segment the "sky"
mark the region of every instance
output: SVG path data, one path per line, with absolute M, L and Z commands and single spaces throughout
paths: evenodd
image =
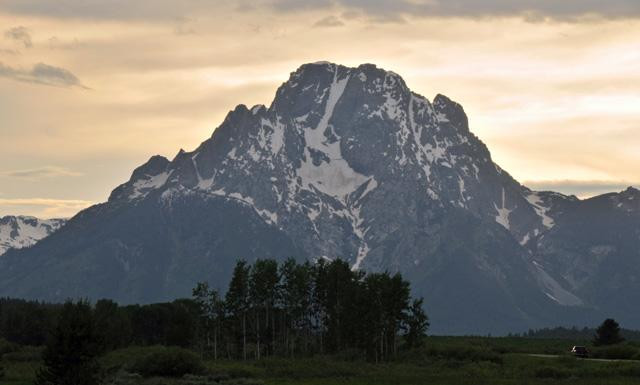
M 325 60 L 351 66 L 369 62 L 400 74 L 412 90 L 431 99 L 439 92 L 464 105 L 472 130 L 489 148 L 495 161 L 521 182 L 534 189 L 549 189 L 583 197 L 640 185 L 640 3 L 636 0 L 485 0 L 253 0 L 153 0 L 0 0 L 0 216 L 12 214 L 34 215 L 45 218 L 71 216 L 91 204 L 105 201 L 113 188 L 129 179 L 132 170 L 156 153 L 172 159 L 181 147 L 189 151 L 208 138 L 235 105 L 270 104 L 277 87 L 303 63 Z

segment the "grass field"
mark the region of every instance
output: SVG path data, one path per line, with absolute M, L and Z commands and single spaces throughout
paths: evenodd
M 350 359 L 349 355 L 293 359 L 270 358 L 257 361 L 240 362 L 236 361 L 204 361 L 206 371 L 199 375 L 189 375 L 179 378 L 146 378 L 134 373 L 129 373 L 132 362 L 162 347 L 134 347 L 111 352 L 100 359 L 107 374 L 106 384 L 119 385 L 207 385 L 214 384 L 237 385 L 361 385 L 407 385 L 430 384 L 438 385 L 491 384 L 567 384 L 574 383 L 599 385 L 630 384 L 640 384 L 640 361 L 604 361 L 582 360 L 571 357 L 567 352 L 574 344 L 588 344 L 584 341 L 531 339 L 521 338 L 441 337 L 428 337 L 423 348 L 409 352 L 403 352 L 392 362 L 378 364 Z M 4 367 L 4 376 L 0 381 L 4 385 L 31 385 L 39 364 L 39 348 L 23 348 L 19 351 L 3 354 L 0 366 Z M 640 349 L 637 345 L 627 344 L 624 348 L 636 354 Z M 559 357 L 533 357 L 528 354 L 542 354 L 559 355 Z

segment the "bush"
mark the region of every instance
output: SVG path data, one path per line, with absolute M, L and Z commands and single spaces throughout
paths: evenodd
M 22 349 L 3 354 L 3 359 L 7 361 L 20 362 L 37 362 L 42 359 L 42 355 L 43 349 L 40 347 L 23 347 Z
M 139 359 L 132 365 L 131 370 L 145 377 L 159 376 L 172 377 L 180 377 L 186 374 L 200 374 L 204 372 L 205 368 L 199 356 L 188 350 L 176 347 L 169 347 L 154 352 Z
M 350 377 L 358 374 L 358 366 L 351 363 L 325 357 L 317 357 L 319 358 L 295 359 L 285 359 L 269 358 L 260 361 L 256 363 L 264 369 L 267 376 L 278 378 L 291 378 L 295 379 L 308 378 Z
M 466 361 L 477 362 L 486 361 L 501 365 L 503 363 L 503 359 L 501 355 L 490 349 L 482 347 L 440 347 L 436 348 L 427 348 L 427 356 L 445 360 L 460 361 Z
M 538 378 L 551 379 L 563 379 L 567 378 L 571 376 L 571 372 L 565 369 L 548 366 L 544 367 L 537 368 L 534 372 L 534 377 Z
M 635 377 L 640 378 L 640 367 L 636 365 L 626 365 L 618 368 L 617 372 L 621 375 L 629 377 Z
M 20 347 L 16 344 L 9 342 L 2 338 L 0 338 L 0 357 L 4 354 L 11 352 L 17 351 Z
M 638 350 L 632 346 L 624 345 L 618 345 L 616 346 L 604 347 L 595 349 L 592 353 L 594 358 L 615 359 L 631 359 L 638 354 Z
M 102 383 L 102 371 L 97 358 L 99 353 L 97 333 L 90 303 L 84 300 L 76 302 L 69 300 L 64 304 L 58 317 L 58 321 L 53 331 L 52 336 L 42 354 L 43 366 L 37 371 L 35 385 L 68 384 L 98 385 Z

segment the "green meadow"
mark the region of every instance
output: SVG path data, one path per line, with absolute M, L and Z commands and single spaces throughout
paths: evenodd
M 574 383 L 599 385 L 640 383 L 640 355 L 640 347 L 632 342 L 607 348 L 592 348 L 595 356 L 618 355 L 625 351 L 624 360 L 598 359 L 576 359 L 567 352 L 574 345 L 588 345 L 588 341 L 553 339 L 535 339 L 519 337 L 434 337 L 426 337 L 423 347 L 400 353 L 393 359 L 384 363 L 375 363 L 361 360 L 359 352 L 343 352 L 339 355 L 296 358 L 270 358 L 258 360 L 238 361 L 203 359 L 196 353 L 185 349 L 159 346 L 145 347 L 130 347 L 112 351 L 99 358 L 104 372 L 104 384 L 115 385 L 211 385 L 215 384 L 232 385 L 341 385 L 397 385 L 440 384 L 444 385 L 485 384 L 553 384 Z M 41 362 L 41 348 L 12 346 L 5 344 L 0 365 L 3 369 L 0 383 L 4 385 L 32 385 Z M 176 369 L 178 374 L 157 374 Z

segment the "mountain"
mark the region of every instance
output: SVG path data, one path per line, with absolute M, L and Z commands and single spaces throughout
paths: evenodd
M 535 192 L 522 185 L 492 161 L 488 148 L 470 131 L 464 108 L 441 94 L 431 101 L 410 90 L 399 75 L 368 64 L 353 68 L 323 62 L 303 65 L 278 90 L 270 107 L 238 105 L 208 139 L 192 152 L 181 151 L 171 160 L 156 155 L 134 171 L 129 181 L 115 188 L 107 201 L 80 212 L 60 231 L 29 249 L 9 252 L 0 262 L 0 295 L 59 300 L 72 296 L 109 297 L 124 303 L 161 301 L 189 295 L 196 281 L 206 280 L 223 289 L 237 257 L 252 260 L 259 257 L 311 259 L 340 257 L 349 261 L 356 270 L 400 272 L 411 281 L 417 295 L 423 295 L 434 333 L 502 333 L 559 324 L 592 325 L 606 314 L 638 323 L 624 327 L 640 327 L 640 311 L 635 306 L 638 291 L 623 291 L 636 285 L 635 272 L 639 271 L 637 189 L 586 200 L 551 192 Z M 621 294 L 617 301 L 609 301 L 607 296 Z
M 50 235 L 64 225 L 66 219 L 56 219 L 42 220 L 34 217 L 22 216 L 6 216 L 0 218 L 0 257 L 9 249 L 18 249 L 31 246 L 40 240 Z

